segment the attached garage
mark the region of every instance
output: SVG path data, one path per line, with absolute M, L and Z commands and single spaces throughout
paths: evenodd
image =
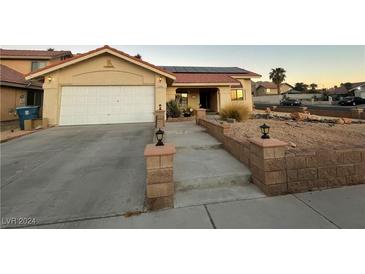
M 47 118 L 50 125 L 78 125 L 101 124 L 132 123 L 154 122 L 154 111 L 166 104 L 166 93 L 167 85 L 172 83 L 176 78 L 172 73 L 132 56 L 108 46 L 103 47 L 45 67 L 26 76 L 26 80 L 39 79 L 44 81 L 43 118 Z
M 62 87 L 61 96 L 60 118 L 59 125 L 76 125 L 99 124 L 129 123 L 154 122 L 154 86 L 69 86 L 67 87 Z

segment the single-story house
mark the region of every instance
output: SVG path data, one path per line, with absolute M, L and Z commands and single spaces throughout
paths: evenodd
M 265 81 L 263 82 L 257 82 L 254 94 L 255 96 L 274 95 L 278 95 L 277 85 L 276 84 L 272 82 Z M 288 91 L 294 87 L 287 83 L 282 83 L 280 86 L 280 94 L 284 93 Z
M 48 119 L 50 125 L 71 125 L 94 124 L 121 123 L 154 122 L 154 111 L 158 109 L 160 104 L 164 109 L 168 100 L 176 100 L 181 104 L 195 108 L 202 107 L 218 112 L 224 107 L 230 104 L 238 104 L 252 109 L 251 78 L 262 77 L 258 74 L 236 67 L 189 67 L 157 66 L 108 46 L 105 46 L 50 65 L 30 73 L 26 76 L 26 80 L 42 80 L 44 92 L 43 111 L 43 117 Z
M 38 82 L 34 82 L 26 81 L 23 74 L 5 65 L 1 64 L 0 67 L 0 80 L 1 114 L 1 122 L 10 121 L 18 119 L 16 112 L 16 107 L 20 106 L 41 104 L 41 102 L 35 102 L 36 98 L 41 98 L 41 96 L 37 96 L 34 94 L 42 94 L 42 84 Z
M 353 82 L 352 87 L 349 91 L 354 94 L 354 96 L 358 97 L 363 98 L 365 99 L 365 82 L 357 82 L 359 83 L 354 83 Z

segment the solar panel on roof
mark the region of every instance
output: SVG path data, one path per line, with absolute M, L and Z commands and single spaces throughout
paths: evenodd
M 247 73 L 247 71 L 243 69 L 236 67 L 202 67 L 196 66 L 198 67 L 188 66 L 162 66 L 160 67 L 164 69 L 170 71 L 174 73 Z

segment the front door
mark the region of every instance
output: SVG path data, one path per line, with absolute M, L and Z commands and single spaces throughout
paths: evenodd
M 202 108 L 206 109 L 210 109 L 210 98 L 209 91 L 200 91 L 200 104 Z

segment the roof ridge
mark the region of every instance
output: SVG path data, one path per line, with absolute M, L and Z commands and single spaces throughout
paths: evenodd
M 104 46 L 96 48 L 96 49 L 83 53 L 75 55 L 73 57 L 54 63 L 47 66 L 39 69 L 35 71 L 29 73 L 24 76 L 28 76 L 37 73 L 55 66 L 75 60 L 81 58 L 90 54 L 95 53 L 104 49 L 108 49 L 133 60 L 155 68 L 168 74 L 175 77 L 171 72 L 161 68 L 141 59 L 128 54 L 122 51 L 115 48 L 111 47 L 108 45 L 104 45 Z

